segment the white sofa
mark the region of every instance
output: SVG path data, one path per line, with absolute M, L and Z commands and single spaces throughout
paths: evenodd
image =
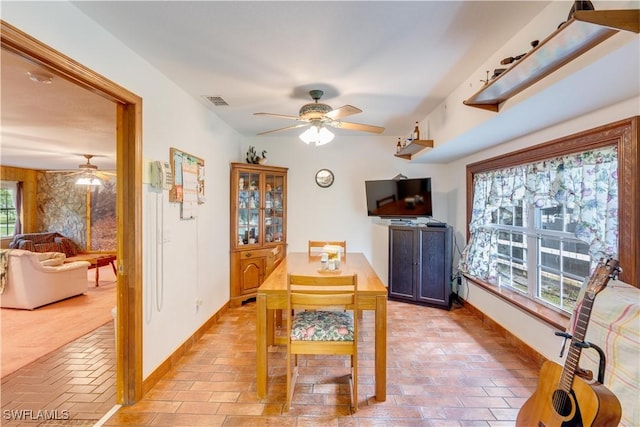
M 86 261 L 79 261 L 64 263 L 65 255 L 61 253 L 53 252 L 38 253 L 25 250 L 13 249 L 8 251 L 5 286 L 0 297 L 0 307 L 7 308 L 32 309 L 81 294 L 86 293 L 89 283 L 87 273 L 90 263 Z

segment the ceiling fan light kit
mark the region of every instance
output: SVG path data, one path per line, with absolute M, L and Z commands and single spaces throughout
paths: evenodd
M 306 144 L 314 143 L 316 147 L 317 146 L 325 145 L 333 140 L 335 135 L 321 124 L 315 124 L 310 127 L 298 137 Z
M 313 143 L 317 146 L 323 145 L 333 140 L 334 134 L 326 128 L 329 126 L 339 128 L 376 133 L 382 133 L 385 128 L 377 126 L 339 121 L 343 118 L 363 111 L 351 105 L 346 105 L 342 107 L 335 109 L 326 104 L 318 102 L 323 95 L 323 91 L 319 90 L 311 90 L 309 93 L 314 102 L 303 105 L 300 109 L 298 116 L 268 113 L 254 113 L 254 115 L 258 115 L 275 117 L 298 121 L 302 123 L 282 128 L 259 133 L 258 135 L 262 135 L 302 127 L 311 126 L 299 136 L 301 140 L 307 144 Z
M 95 177 L 86 176 L 82 176 L 76 180 L 75 184 L 78 185 L 97 186 L 101 186 L 103 182 L 99 179 Z

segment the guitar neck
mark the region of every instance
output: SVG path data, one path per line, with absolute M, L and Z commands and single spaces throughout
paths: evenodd
M 569 349 L 560 382 L 560 388 L 567 393 L 571 390 L 574 378 L 579 366 L 579 361 L 581 354 L 582 348 L 572 344 L 583 342 L 586 336 L 587 329 L 595 299 L 594 295 L 586 294 L 581 304 L 577 318 L 571 341 L 571 345 Z

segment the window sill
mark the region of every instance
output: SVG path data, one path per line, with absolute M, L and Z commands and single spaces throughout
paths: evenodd
M 514 306 L 526 312 L 530 315 L 542 321 L 559 330 L 563 331 L 568 327 L 569 317 L 533 301 L 513 291 L 491 285 L 475 277 L 464 274 L 465 278 L 481 288 Z

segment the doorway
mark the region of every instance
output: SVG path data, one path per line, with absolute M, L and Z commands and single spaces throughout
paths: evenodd
M 0 21 L 0 34 L 2 49 L 7 49 L 35 63 L 45 67 L 53 73 L 116 103 L 117 107 L 116 120 L 116 186 L 117 244 L 117 317 L 116 346 L 117 350 L 116 371 L 116 400 L 118 404 L 130 405 L 141 399 L 143 393 L 142 372 L 142 176 L 142 99 L 134 94 L 7 23 Z

